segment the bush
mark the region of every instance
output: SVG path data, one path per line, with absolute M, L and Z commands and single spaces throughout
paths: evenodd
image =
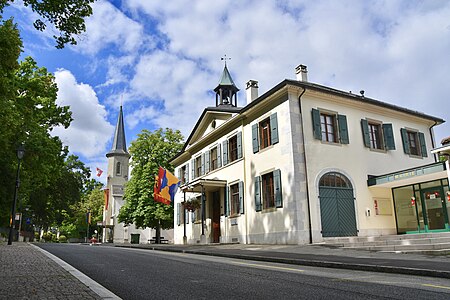
M 46 242 L 52 241 L 52 233 L 48 232 L 47 232 L 42 235 L 42 239 Z
M 39 232 L 34 232 L 34 236 L 36 241 L 40 240 L 39 239 Z
M 60 235 L 59 238 L 59 242 L 64 243 L 68 242 L 67 241 L 67 237 L 64 235 Z

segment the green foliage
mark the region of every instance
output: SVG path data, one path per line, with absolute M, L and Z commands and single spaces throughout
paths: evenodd
M 67 241 L 67 237 L 64 235 L 60 235 L 58 241 L 61 243 L 66 243 Z
M 124 196 L 125 203 L 120 210 L 119 216 L 119 221 L 128 224 L 134 223 L 138 227 L 142 227 L 159 228 L 168 229 L 173 227 L 173 206 L 155 202 L 153 198 L 153 185 L 159 166 L 173 172 L 174 167 L 169 164 L 169 160 L 177 154 L 182 149 L 183 143 L 183 137 L 179 131 L 166 128 L 165 130 L 161 129 L 151 132 L 147 130 L 143 130 L 138 136 L 137 140 L 132 142 L 129 150 L 132 157 L 131 162 L 132 169 L 130 181 L 126 184 Z
M 43 31 L 47 29 L 47 22 L 51 24 L 52 31 L 59 31 L 59 36 L 53 34 L 53 36 L 56 41 L 56 48 L 61 49 L 68 43 L 74 45 L 78 44 L 75 37 L 86 30 L 85 22 L 84 19 L 92 14 L 91 4 L 97 0 L 23 0 L 23 5 L 29 7 L 42 18 L 35 20 L 33 24 L 36 29 L 40 31 Z M 2 13 L 5 7 L 15 0 L 0 0 L 0 13 Z
M 43 232 L 42 239 L 46 242 L 48 242 L 52 240 L 52 237 L 54 235 L 50 232 L 45 232 L 44 234 Z

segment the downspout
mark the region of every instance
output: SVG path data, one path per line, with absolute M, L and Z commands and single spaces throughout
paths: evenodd
M 184 214 L 183 219 L 183 229 L 184 233 L 183 238 L 183 244 L 187 244 L 187 237 L 186 220 L 186 205 L 185 207 L 186 201 L 186 191 L 183 191 L 184 196 L 183 211 Z
M 244 206 L 245 226 L 245 244 L 248 244 L 249 242 L 249 238 L 248 219 L 248 212 L 245 206 L 244 204 Z M 245 150 L 244 146 L 246 144 L 242 142 L 242 147 L 243 147 L 242 151 L 243 155 L 244 173 L 244 180 L 243 178 L 244 186 L 244 196 L 247 189 L 245 187 L 247 181 L 246 172 L 246 161 Z M 242 139 L 244 139 L 244 119 L 242 119 Z M 248 197 L 244 197 L 244 201 L 244 203 L 248 203 L 248 201 L 245 201 L 245 199 Z M 248 209 L 248 204 L 247 207 Z
M 435 139 L 434 134 L 433 127 L 437 125 L 438 123 L 436 120 L 435 122 L 429 129 L 430 134 L 431 138 L 432 146 L 433 150 L 435 147 Z M 438 156 L 440 156 L 435 154 L 437 153 L 432 154 L 434 155 L 435 162 L 438 162 Z
M 302 134 L 303 150 L 303 155 L 305 167 L 305 171 L 306 191 L 307 202 L 308 216 L 309 238 L 309 243 L 311 244 L 313 243 L 312 232 L 311 210 L 310 204 L 309 189 L 308 175 L 307 168 L 306 149 L 305 144 L 305 139 L 304 128 L 302 111 L 301 104 L 301 98 L 306 91 L 306 88 L 303 88 L 303 90 L 301 94 L 300 94 L 298 98 L 299 102 L 299 109 L 301 117 L 302 127 Z

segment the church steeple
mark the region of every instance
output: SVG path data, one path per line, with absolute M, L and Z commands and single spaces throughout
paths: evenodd
M 216 107 L 221 106 L 228 106 L 237 107 L 237 92 L 240 90 L 236 86 L 229 72 L 225 60 L 225 64 L 221 79 L 218 85 L 214 90 L 216 93 Z
M 120 109 L 115 131 L 114 138 L 111 151 L 109 151 L 106 155 L 106 157 L 117 155 L 130 156 L 127 150 L 126 143 L 124 126 L 122 105 L 121 107 L 120 105 Z

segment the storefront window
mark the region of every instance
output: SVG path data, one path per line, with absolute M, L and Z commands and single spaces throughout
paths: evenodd
M 394 196 L 395 206 L 397 219 L 398 233 L 405 233 L 408 231 L 417 231 L 418 227 L 416 207 L 417 203 L 412 204 L 412 196 L 414 195 L 413 186 L 406 186 L 408 187 L 397 188 L 393 190 Z M 416 196 L 416 200 L 421 198 Z

